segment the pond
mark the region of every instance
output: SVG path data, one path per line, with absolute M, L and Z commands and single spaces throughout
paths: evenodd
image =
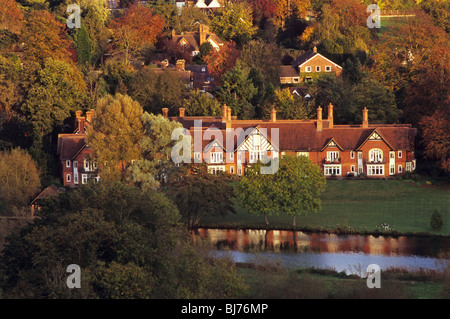
M 441 270 L 445 265 L 450 264 L 450 238 L 446 237 L 404 236 L 395 237 L 389 236 L 355 235 L 340 235 L 324 233 L 306 233 L 298 231 L 267 230 L 207 229 L 198 229 L 193 232 L 193 240 L 209 240 L 216 248 L 219 255 L 228 254 L 236 262 L 254 263 L 268 261 L 278 263 L 285 268 L 306 268 L 310 267 L 331 269 L 353 273 L 372 264 L 378 264 L 382 270 L 393 267 L 411 270 L 426 269 Z

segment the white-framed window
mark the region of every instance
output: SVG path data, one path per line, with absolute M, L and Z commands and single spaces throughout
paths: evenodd
M 367 175 L 370 176 L 383 176 L 384 174 L 384 165 L 368 165 L 367 168 Z
M 340 176 L 341 174 L 341 165 L 324 165 L 324 175 L 329 176 Z
M 352 151 L 350 153 L 350 158 L 353 159 L 355 158 L 355 153 L 356 152 Z
M 237 172 L 240 177 L 242 174 L 242 168 L 240 167 L 238 167 Z
M 331 72 L 331 66 L 325 66 L 325 71 L 327 72 Z
M 211 174 L 218 174 L 220 172 L 225 172 L 225 166 L 208 166 L 208 172 Z
M 361 151 L 359 151 L 358 154 L 358 159 L 361 160 L 363 159 L 363 155 Z
M 328 151 L 327 154 L 327 160 L 331 162 L 333 162 L 338 161 L 339 157 L 339 152 L 337 151 Z
M 281 152 L 281 157 L 283 158 L 285 156 L 285 152 Z
M 362 174 L 363 172 L 363 167 L 358 167 L 358 174 Z
M 294 77 L 293 80 L 294 83 L 298 83 L 299 82 L 299 78 L 298 77 Z
M 84 170 L 87 171 L 93 171 L 97 169 L 97 163 L 93 161 L 89 160 L 86 160 L 85 158 L 84 163 Z
M 201 161 L 202 155 L 201 157 L 201 152 L 194 152 L 194 159 L 198 161 Z
M 402 151 L 398 151 L 398 158 L 402 158 Z
M 221 152 L 211 152 L 210 155 L 210 163 L 222 163 L 223 161 L 223 153 Z
M 390 170 L 389 171 L 390 175 L 395 175 L 395 164 L 391 164 L 390 166 Z
M 305 68 L 305 72 L 311 72 L 311 66 L 306 66 Z
M 71 182 L 71 175 L 70 174 L 66 174 L 66 182 L 69 182 L 67 183 Z
M 81 180 L 82 184 L 86 184 L 88 179 L 88 175 L 86 174 L 81 174 L 82 178 L 81 176 Z
M 381 149 L 371 149 L 369 152 L 369 158 L 370 162 L 379 163 L 381 163 L 383 160 L 383 153 Z
M 390 155 L 389 153 L 390 156 L 390 159 L 395 159 L 395 151 L 390 151 Z
M 315 69 L 316 72 L 320 72 L 321 70 L 320 66 L 316 66 Z
M 242 160 L 242 155 L 241 151 L 237 151 L 237 158 L 238 162 L 241 162 Z
M 309 152 L 297 152 L 297 156 L 300 156 L 309 157 Z
M 74 169 L 78 169 L 78 161 L 73 161 L 73 167 Z
M 355 166 L 353 165 L 351 165 L 351 172 L 354 173 L 355 171 Z
M 231 166 L 230 169 L 230 174 L 234 174 L 234 166 Z
M 402 165 L 398 165 L 398 173 L 402 173 L 403 170 Z
M 410 172 L 412 171 L 411 167 L 412 168 L 411 162 L 406 162 L 406 164 L 405 168 L 406 172 Z
M 272 156 L 274 159 L 279 157 L 279 152 L 277 151 L 272 151 Z
M 256 163 L 258 160 L 262 160 L 265 154 L 265 152 L 263 151 L 249 151 L 249 163 Z
M 78 173 L 74 173 L 74 183 L 77 184 L 79 183 L 78 177 Z
M 71 161 L 70 160 L 66 160 L 66 167 L 69 168 L 71 167 Z

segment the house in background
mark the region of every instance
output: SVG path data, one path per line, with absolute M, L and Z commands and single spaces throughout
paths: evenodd
M 317 48 L 315 46 L 313 49 L 306 52 L 293 61 L 290 65 L 286 65 L 280 66 L 280 84 L 294 84 L 304 82 L 311 82 L 320 75 L 327 74 L 332 74 L 335 76 L 340 76 L 342 72 L 342 67 L 317 52 Z
M 72 134 L 58 134 L 57 151 L 60 167 L 61 176 L 64 187 L 75 187 L 80 184 L 86 184 L 88 181 L 93 179 L 97 181 L 99 180 L 98 169 L 97 164 L 92 159 L 92 150 L 86 142 L 86 130 L 92 127 L 92 123 L 94 115 L 94 110 L 87 111 L 85 117 L 81 117 L 81 111 L 76 111 L 76 118 L 77 128 Z
M 322 117 L 322 107 L 317 108 L 317 118 L 312 120 L 280 120 L 276 118 L 276 112 L 273 108 L 270 120 L 240 120 L 231 115 L 231 108 L 224 105 L 222 111 L 222 116 L 185 116 L 184 109 L 180 108 L 180 115 L 169 119 L 180 122 L 190 133 L 195 141 L 195 134 L 201 134 L 211 127 L 216 132 L 210 136 L 202 135 L 202 146 L 193 145 L 192 159 L 202 161 L 210 161 L 207 165 L 210 173 L 225 172 L 232 174 L 243 175 L 249 166 L 266 157 L 274 159 L 289 154 L 309 157 L 313 163 L 319 166 L 326 177 L 343 178 L 353 176 L 366 176 L 370 178 L 388 178 L 406 172 L 415 170 L 416 164 L 414 153 L 414 139 L 417 131 L 409 124 L 369 124 L 368 117 L 368 110 L 364 107 L 363 114 L 363 122 L 359 125 L 334 125 L 333 105 L 329 104 L 327 120 Z M 202 127 L 195 126 L 196 121 L 201 121 Z M 227 149 L 228 142 L 232 149 Z M 216 137 L 220 131 L 221 138 Z M 167 111 L 162 113 L 167 117 Z
M 180 45 L 188 47 L 189 50 L 192 51 L 192 56 L 197 56 L 200 52 L 200 46 L 205 43 L 210 43 L 214 50 L 219 50 L 224 43 L 218 36 L 210 32 L 208 26 L 199 23 L 199 27 L 198 31 L 190 32 L 185 32 L 181 34 L 176 34 L 175 30 L 172 30 L 172 41 Z
M 40 211 L 42 206 L 42 201 L 50 197 L 58 195 L 60 193 L 65 191 L 65 189 L 64 188 L 60 188 L 53 184 L 41 191 L 37 197 L 33 199 L 33 200 L 30 204 L 30 209 L 31 217 L 35 216 L 36 212 Z

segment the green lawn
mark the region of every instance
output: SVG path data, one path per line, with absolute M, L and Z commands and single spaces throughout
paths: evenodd
M 426 185 L 419 185 L 412 181 L 390 180 L 328 180 L 327 188 L 322 197 L 322 208 L 318 213 L 305 216 L 297 216 L 297 229 L 314 228 L 324 228 L 328 230 L 334 230 L 340 228 L 374 231 L 379 230 L 376 226 L 384 223 L 388 224 L 390 229 L 403 233 L 429 233 L 445 235 L 450 235 L 450 216 L 449 212 L 450 196 L 450 188 L 446 187 Z M 201 226 L 216 227 L 237 227 L 246 228 L 265 227 L 263 216 L 251 215 L 236 202 L 237 214 L 231 214 L 225 217 L 213 216 L 205 216 L 201 221 Z M 444 220 L 443 228 L 438 232 L 433 232 L 430 226 L 430 218 L 434 208 L 440 212 Z M 270 216 L 269 221 L 272 227 L 286 228 L 292 226 L 292 218 L 285 216 Z

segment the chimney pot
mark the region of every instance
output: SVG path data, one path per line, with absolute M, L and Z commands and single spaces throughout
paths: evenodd
M 317 48 L 318 47 L 314 46 L 313 51 L 315 53 L 317 53 Z
M 274 108 L 272 108 L 271 115 L 271 122 L 276 122 L 276 109 Z
M 75 113 L 76 117 L 76 119 L 79 119 L 81 116 L 82 111 L 81 110 L 77 110 Z
M 168 108 L 162 108 L 163 116 L 163 117 L 167 118 L 168 116 Z
M 179 108 L 179 117 L 184 117 L 185 115 L 185 108 Z
M 80 117 L 76 120 L 78 120 L 78 132 L 81 133 L 85 133 L 85 126 L 86 118 L 84 117 Z
M 86 121 L 90 123 L 92 123 L 92 122 L 95 112 L 94 110 L 89 110 L 91 111 L 87 111 L 86 114 Z
M 228 108 L 226 104 L 224 104 L 222 108 L 222 120 L 225 121 L 226 121 L 227 117 L 227 110 Z
M 177 59 L 176 65 L 176 69 L 179 71 L 184 71 L 185 69 L 185 60 L 183 59 L 179 59 L 178 61 Z

